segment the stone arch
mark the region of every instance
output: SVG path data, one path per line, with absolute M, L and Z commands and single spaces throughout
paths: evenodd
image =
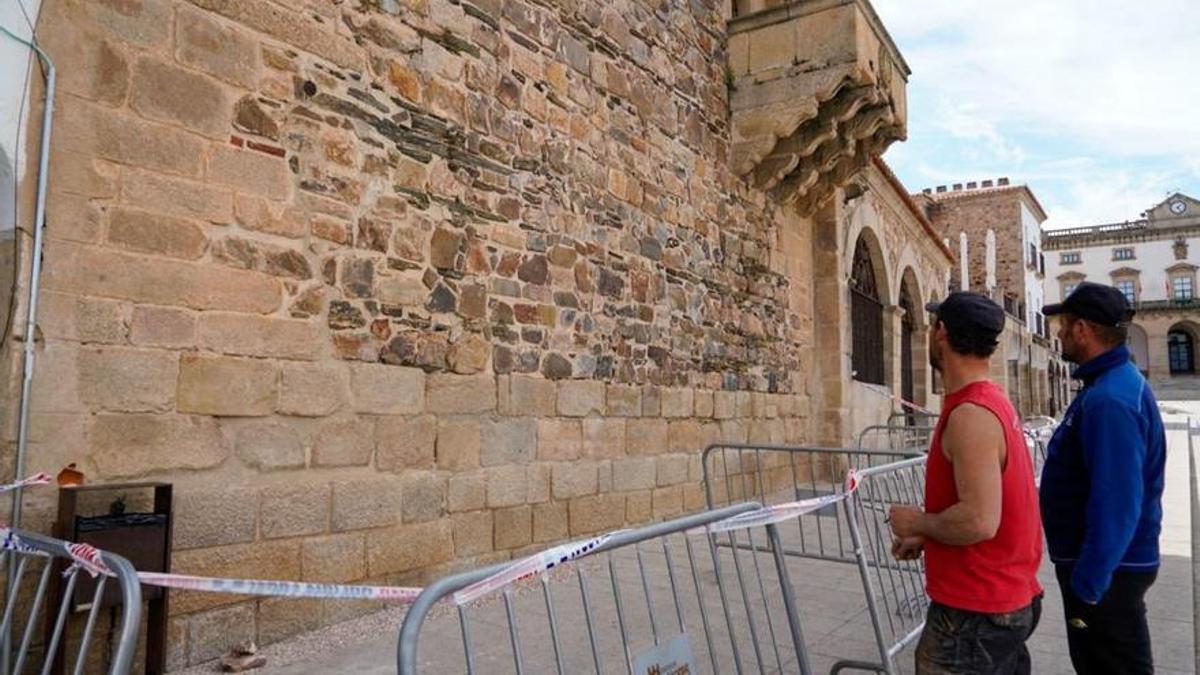
M 1145 328 L 1135 323 L 1129 326 L 1128 341 L 1128 345 L 1134 362 L 1140 371 L 1144 373 L 1148 373 L 1150 366 L 1150 360 L 1149 339 Z
M 898 366 L 900 385 L 900 394 L 904 399 L 920 405 L 926 404 L 926 375 L 925 312 L 923 311 L 922 290 L 913 267 L 906 266 L 897 284 L 899 289 L 896 303 L 902 313 L 899 328 L 899 359 Z
M 886 267 L 878 240 L 870 229 L 863 229 L 854 242 L 849 269 L 848 289 L 850 294 L 851 320 L 851 362 L 855 380 L 875 384 L 886 384 L 889 361 L 885 355 L 889 353 L 885 317 L 887 303 L 891 296 L 887 286 Z
M 895 296 L 892 287 L 893 271 L 885 254 L 885 248 L 878 228 L 883 228 L 883 219 L 874 204 L 868 202 L 855 210 L 848 226 L 843 254 L 843 267 L 846 280 L 850 277 L 857 243 L 863 239 L 869 248 L 874 265 L 877 279 L 880 283 L 880 296 L 885 303 L 890 303 Z
M 1168 332 L 1168 356 L 1169 372 L 1173 376 L 1197 375 L 1197 350 L 1200 345 L 1200 325 L 1190 321 L 1181 321 L 1171 326 Z

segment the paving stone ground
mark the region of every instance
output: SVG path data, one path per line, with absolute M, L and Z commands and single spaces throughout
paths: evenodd
M 587 584 L 603 672 L 625 672 L 619 624 L 624 619 L 632 655 L 651 647 L 656 633 L 663 640 L 679 632 L 670 580 L 660 546 L 643 546 L 641 559 L 647 576 L 643 584 L 633 549 L 614 554 L 612 566 L 599 559 L 580 564 Z M 1190 481 L 1186 435 L 1181 424 L 1170 428 L 1161 572 L 1147 599 L 1157 669 L 1167 675 L 1195 672 Z M 814 673 L 826 673 L 838 659 L 878 660 L 857 567 L 850 564 L 792 558 L 787 562 L 802 619 L 805 641 Z M 287 675 L 315 673 L 395 673 L 396 635 L 404 611 L 399 608 L 320 631 L 266 649 L 270 664 L 260 672 Z M 754 612 L 757 641 L 750 638 L 746 611 L 739 598 L 732 552 L 726 547 L 719 553 L 725 588 L 735 601 L 728 603 L 743 672 L 799 672 L 784 622 L 782 597 L 770 588 L 777 582 L 767 557 L 759 557 L 763 585 L 760 591 L 749 554 L 740 558 L 752 606 L 766 608 L 775 621 L 770 626 L 763 611 Z M 554 599 L 564 673 L 593 672 L 594 668 L 577 574 L 569 570 L 554 577 L 549 585 Z M 699 672 L 710 672 L 715 657 L 718 672 L 735 672 L 731 645 L 717 636 L 711 656 L 702 626 L 683 535 L 669 539 L 684 617 Z M 555 672 L 556 659 L 550 638 L 543 590 L 535 582 L 518 589 L 511 602 L 518 618 L 525 673 Z M 478 673 L 515 673 L 503 599 L 496 596 L 470 612 L 472 641 Z M 1042 622 L 1029 644 L 1036 673 L 1070 673 L 1061 603 L 1051 567 L 1045 564 L 1040 576 L 1047 591 Z M 420 657 L 423 673 L 464 672 L 458 615 L 443 607 L 432 616 L 422 635 Z M 725 635 L 713 565 L 705 559 L 702 537 L 694 541 L 700 589 L 714 635 Z M 912 673 L 912 648 L 898 657 L 899 672 Z M 618 612 L 610 588 L 616 571 L 623 610 Z M 1173 404 L 1200 417 L 1200 402 Z M 653 622 L 646 608 L 647 592 L 656 610 Z

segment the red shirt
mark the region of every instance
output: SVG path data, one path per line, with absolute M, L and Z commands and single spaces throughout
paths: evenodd
M 1000 422 L 1004 430 L 1007 450 L 1005 466 L 1002 471 L 1002 506 L 999 528 L 992 539 L 967 546 L 953 546 L 927 539 L 924 545 L 928 594 L 934 601 L 953 608 L 984 613 L 1005 613 L 1024 608 L 1043 590 L 1036 577 L 1042 556 L 1042 530 L 1038 496 L 1033 477 L 1032 463 L 1017 413 L 1002 388 L 989 380 L 968 385 L 946 397 L 928 456 L 926 484 L 926 513 L 938 513 L 959 502 L 951 461 L 942 452 L 941 435 L 952 410 L 965 403 L 971 403 L 989 410 Z

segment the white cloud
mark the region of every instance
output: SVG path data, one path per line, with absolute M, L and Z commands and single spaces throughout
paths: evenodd
M 874 0 L 875 6 L 913 70 L 909 88 L 909 142 L 888 153 L 888 159 L 915 188 L 1010 175 L 1015 182 L 1028 182 L 1046 207 L 1053 227 L 1092 224 L 1134 218 L 1174 189 L 1200 194 L 1200 136 L 1195 127 L 1200 114 L 1200 85 L 1195 84 L 1194 67 L 1200 60 L 1200 3 L 1196 0 L 1147 0 L 1135 6 L 1119 0 L 1044 0 L 1017 4 L 956 0 L 921 0 L 918 10 L 910 0 Z
M 1200 109 L 1200 89 L 1194 82 L 1194 65 L 1200 61 L 1200 3 L 1193 0 L 1147 0 L 1136 7 L 1113 0 L 1046 0 L 1019 4 L 952 0 L 924 0 L 917 12 L 909 0 L 877 0 L 876 6 L 913 69 L 912 84 L 924 91 L 937 91 L 940 97 L 972 108 L 978 117 L 1002 128 L 1019 132 L 1060 133 L 1097 143 L 1114 153 L 1179 155 L 1200 153 L 1200 137 L 1193 125 Z

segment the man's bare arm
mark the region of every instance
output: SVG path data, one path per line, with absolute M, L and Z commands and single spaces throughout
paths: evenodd
M 1001 493 L 1002 471 L 1006 450 L 1005 434 L 998 419 L 987 409 L 971 404 L 965 404 L 955 409 L 948 420 L 942 435 L 942 450 L 952 464 L 959 502 L 937 514 L 928 514 L 915 509 L 895 507 L 892 514 L 893 528 L 899 536 L 923 536 L 949 545 L 966 546 L 993 538 L 1000 524 L 1002 497 Z

